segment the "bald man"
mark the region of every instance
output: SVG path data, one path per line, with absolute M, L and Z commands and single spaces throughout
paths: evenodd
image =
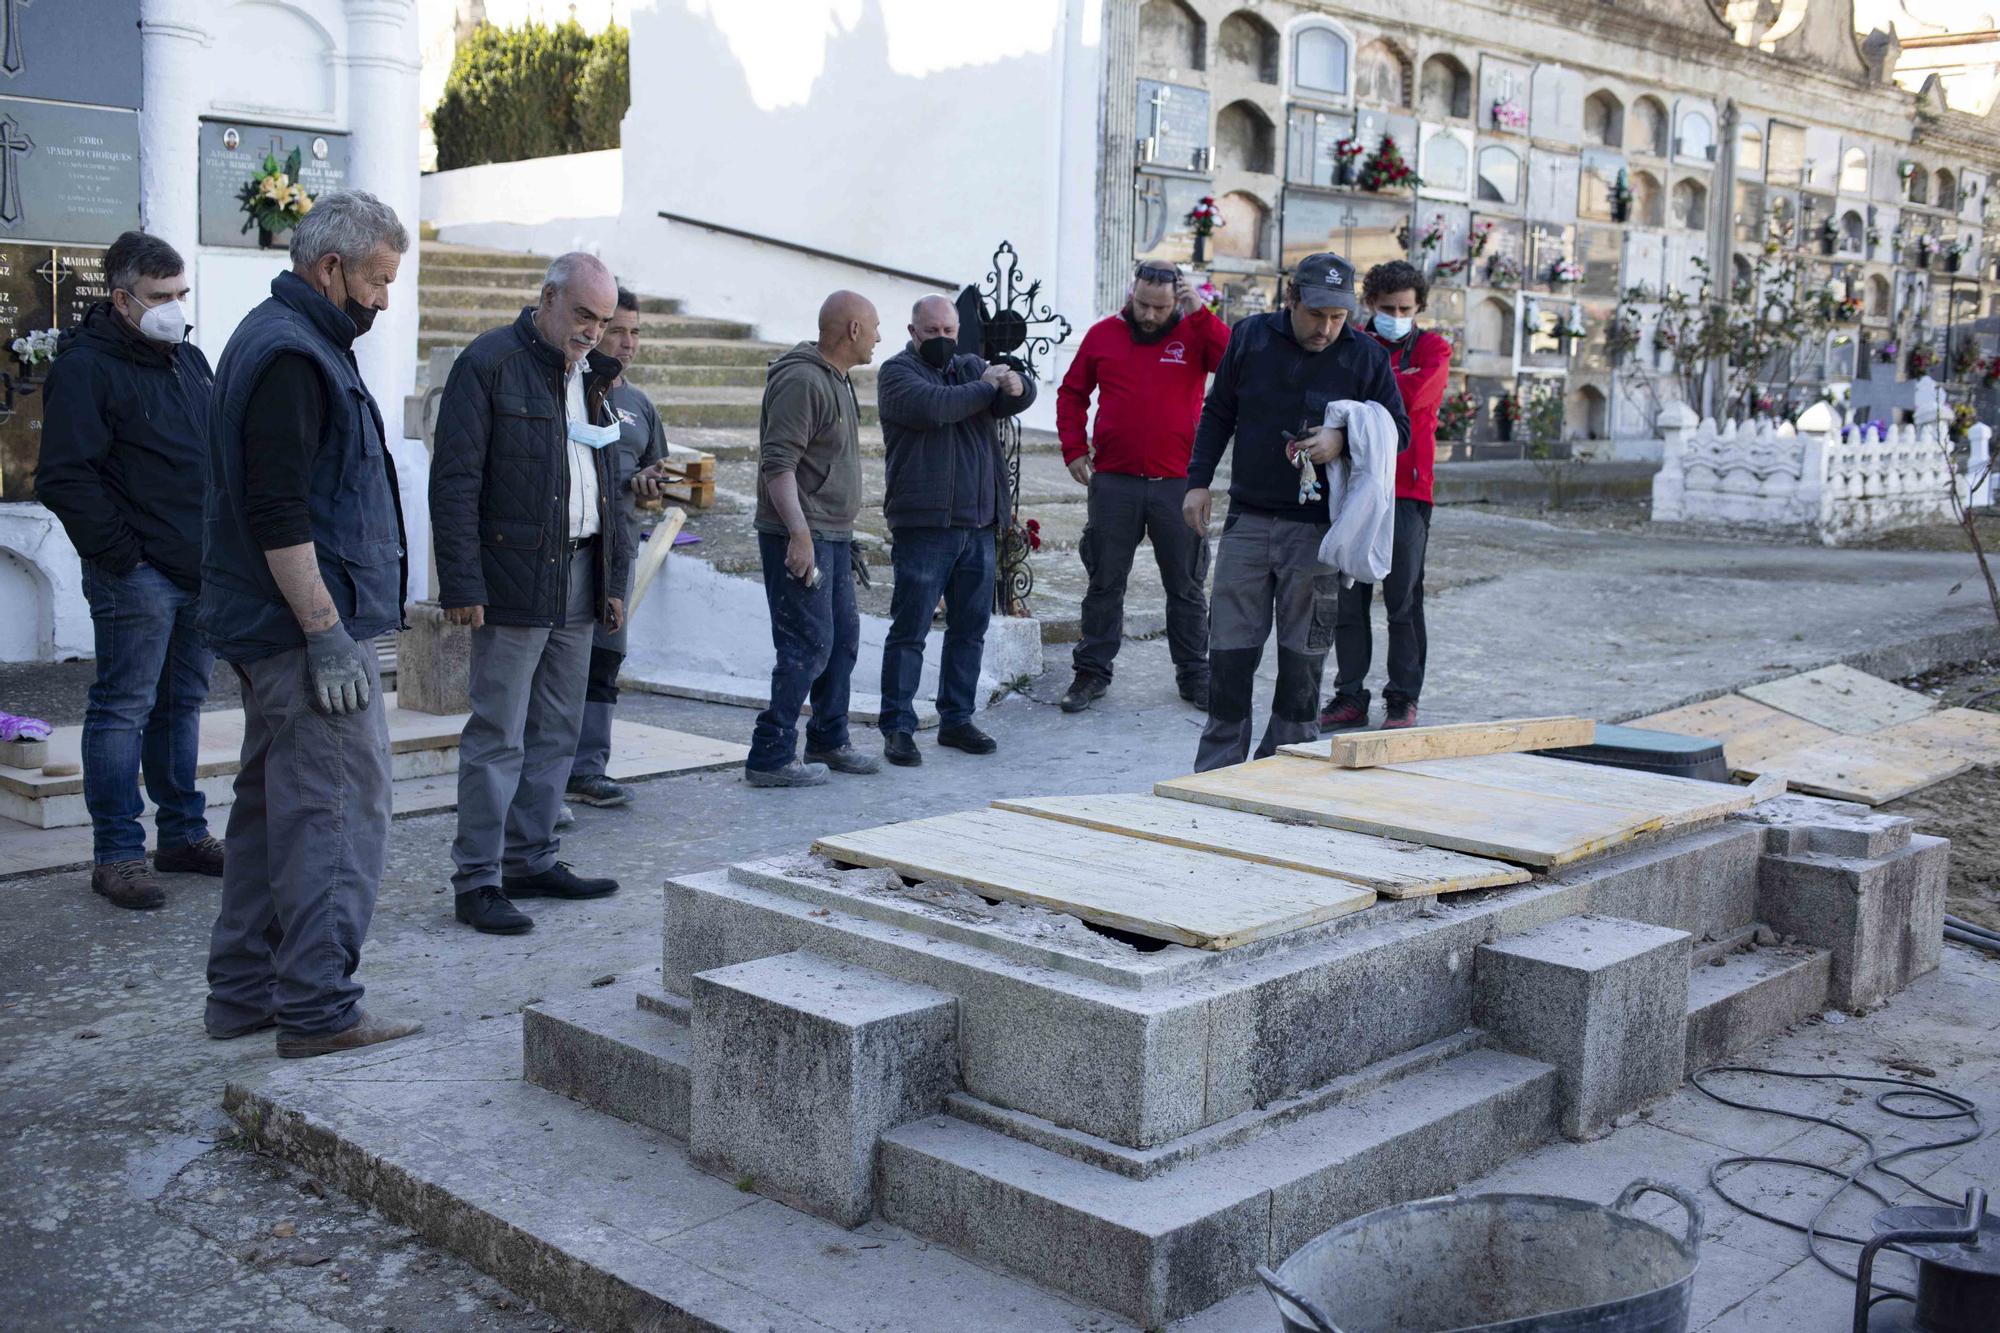
M 760 463 L 755 520 L 775 651 L 769 706 L 756 719 L 744 779 L 757 787 L 797 787 L 824 784 L 830 771 L 863 776 L 879 771 L 880 759 L 851 746 L 848 719 L 849 687 L 858 649 L 859 623 L 853 588 L 851 543 L 862 494 L 858 437 L 859 411 L 849 372 L 870 362 L 879 339 L 879 316 L 870 301 L 851 291 L 836 291 L 819 309 L 817 341 L 801 342 L 770 364 L 760 416 Z M 808 697 L 812 706 L 803 763 L 796 754 L 798 716 Z
M 617 508 L 617 418 L 607 399 L 621 364 L 596 348 L 616 312 L 617 284 L 601 261 L 571 252 L 551 263 L 537 304 L 471 342 L 452 367 L 440 407 L 429 490 L 440 596 L 448 620 L 472 629 L 469 687 L 471 713 L 461 737 L 453 884 L 457 920 L 485 933 L 519 934 L 534 925 L 512 900 L 596 898 L 617 891 L 615 879 L 579 877 L 557 855 L 556 822 L 580 730 L 594 628 L 620 629 L 631 552 Z
M 912 308 L 909 345 L 885 363 L 878 384 L 878 403 L 885 444 L 885 517 L 891 530 L 894 583 L 890 630 L 884 645 L 882 675 L 884 758 L 903 767 L 920 764 L 914 697 L 922 671 L 924 647 L 938 601 L 943 597 L 947 620 L 937 686 L 940 725 L 936 743 L 976 755 L 993 754 L 997 743 L 972 723 L 984 636 L 993 606 L 997 527 L 1009 514 L 1008 482 L 995 422 L 1026 410 L 1036 398 L 1033 378 L 956 349 L 960 323 L 954 306 L 943 296 L 927 296 Z

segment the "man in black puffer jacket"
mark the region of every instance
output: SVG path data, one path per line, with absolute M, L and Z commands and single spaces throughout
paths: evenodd
M 187 281 L 183 259 L 166 241 L 141 232 L 121 235 L 104 256 L 110 299 L 90 307 L 80 327 L 64 335 L 48 378 L 36 496 L 57 515 L 82 559 L 83 586 L 93 618 L 97 662 L 82 737 L 84 799 L 93 823 L 93 890 L 122 908 L 151 909 L 164 905 L 164 892 L 146 868 L 139 775 L 158 806 L 157 870 L 222 874 L 223 845 L 209 833 L 196 771 L 200 710 L 208 692 L 214 656 L 195 624 L 213 373 L 202 351 L 185 341 Z
M 610 450 L 620 431 L 606 397 L 621 367 L 594 349 L 615 312 L 617 285 L 601 261 L 574 252 L 551 263 L 537 306 L 524 309 L 512 325 L 482 334 L 456 359 L 440 407 L 429 495 L 441 602 L 450 621 L 473 627 L 469 688 L 472 712 L 461 738 L 454 882 L 457 919 L 487 933 L 521 934 L 534 924 L 508 900 L 527 897 L 592 898 L 616 892 L 616 880 L 581 878 L 560 860 L 554 828 L 579 736 L 595 622 L 619 629 L 630 554 L 617 506 L 618 479 Z
M 994 422 L 1024 412 L 1036 399 L 1033 378 L 956 349 L 960 317 L 943 296 L 926 296 L 913 307 L 909 345 L 883 365 L 876 389 L 885 447 L 885 517 L 892 533 L 892 623 L 883 649 L 881 721 L 885 759 L 902 766 L 921 764 L 913 699 L 922 672 L 924 646 L 940 596 L 945 602 L 946 626 L 938 680 L 939 743 L 974 754 L 991 754 L 996 743 L 971 722 L 984 638 L 994 599 L 997 525 L 1009 521 L 1011 495 Z

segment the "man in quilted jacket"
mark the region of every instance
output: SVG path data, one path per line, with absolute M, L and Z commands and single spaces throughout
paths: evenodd
M 594 625 L 619 629 L 631 552 L 616 506 L 616 417 L 606 400 L 620 363 L 595 349 L 616 310 L 617 286 L 610 272 L 594 256 L 571 252 L 551 263 L 536 306 L 525 308 L 512 324 L 479 336 L 454 363 L 441 402 L 429 489 L 440 601 L 450 622 L 472 627 L 469 718 L 461 740 L 453 883 L 456 919 L 484 933 L 519 934 L 534 925 L 512 902 L 526 898 L 594 899 L 617 891 L 615 879 L 582 877 L 557 858 L 556 821 L 580 733 Z

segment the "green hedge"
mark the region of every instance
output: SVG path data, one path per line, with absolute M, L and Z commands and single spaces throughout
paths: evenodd
M 534 22 L 515 29 L 482 23 L 458 46 L 443 94 L 432 116 L 439 170 L 619 147 L 621 122 L 630 102 L 628 30 L 615 25 L 592 37 L 572 19 L 553 27 Z

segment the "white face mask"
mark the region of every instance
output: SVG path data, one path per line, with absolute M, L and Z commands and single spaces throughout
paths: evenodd
M 1373 318 L 1373 330 L 1391 341 L 1399 341 L 1410 333 L 1414 325 L 1413 317 L 1396 317 L 1381 313 L 1376 313 Z
M 137 324 L 138 331 L 147 338 L 158 342 L 176 344 L 183 341 L 187 324 L 184 307 L 178 298 L 144 309 Z
M 568 439 L 593 449 L 601 449 L 616 441 L 619 437 L 620 431 L 616 424 L 600 426 L 586 422 L 571 420 L 567 427 Z

